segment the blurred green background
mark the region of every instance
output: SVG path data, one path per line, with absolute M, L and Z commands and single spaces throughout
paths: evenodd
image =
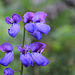
M 22 43 L 23 33 L 23 22 L 21 22 L 19 23 L 21 27 L 21 28 L 18 34 L 15 38 L 10 37 L 8 33 L 8 29 L 12 26 L 10 25 L 8 25 L 5 21 L 5 19 L 8 15 L 10 18 L 12 14 L 15 13 L 19 14 L 22 18 L 23 19 L 24 14 L 29 11 L 34 12 L 34 13 L 40 11 L 45 11 L 43 12 L 47 13 L 46 24 L 50 25 L 51 29 L 51 30 L 47 36 L 43 35 L 43 38 L 39 41 L 45 43 L 47 45 L 43 53 L 44 56 L 49 59 L 49 64 L 47 66 L 41 67 L 35 65 L 34 67 L 30 66 L 32 67 L 25 68 L 25 66 L 23 72 L 28 75 L 75 75 L 75 0 L 0 0 L 0 45 L 5 42 L 7 42 L 13 45 L 14 46 Z M 15 72 L 15 70 L 19 70 L 21 66 L 20 58 L 20 53 L 15 47 L 14 50 L 14 58 L 13 62 L 8 65 L 10 66 L 5 67 L 1 65 L 0 66 L 0 75 L 3 75 L 3 72 L 5 68 L 9 67 L 13 69 Z M 37 41 L 35 38 L 33 38 L 26 30 L 26 39 L 25 44 L 28 44 Z M 3 58 L 5 53 L 4 53 L 0 51 L 0 59 L 2 59 Z M 15 75 L 20 75 L 20 73 L 18 72 L 16 72 Z

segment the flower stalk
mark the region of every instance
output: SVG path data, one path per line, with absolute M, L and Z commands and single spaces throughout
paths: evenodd
M 24 27 L 23 36 L 23 40 L 22 49 L 24 47 L 25 39 L 25 29 Z M 23 75 L 23 64 L 21 62 L 21 68 L 20 75 Z M 24 24 L 25 26 L 25 23 Z

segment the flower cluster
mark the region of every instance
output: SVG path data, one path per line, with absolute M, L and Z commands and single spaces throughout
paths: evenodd
M 41 54 L 46 46 L 44 43 L 36 42 L 33 43 L 28 46 L 27 44 L 26 46 L 24 45 L 23 49 L 21 46 L 23 45 L 19 44 L 21 45 L 18 45 L 17 50 L 19 50 L 21 52 L 20 57 L 21 62 L 22 62 L 25 67 L 29 67 L 31 64 L 33 67 L 34 63 L 33 65 L 34 61 L 38 66 L 46 66 L 49 62 L 47 58 L 46 58 Z M 30 49 L 32 53 L 28 52 Z
M 39 42 L 34 42 L 34 43 L 27 45 L 28 44 L 24 45 L 20 44 L 17 46 L 17 50 L 21 52 L 20 55 L 20 60 L 25 67 L 35 66 L 34 65 L 35 62 L 38 66 L 45 66 L 49 63 L 48 59 L 43 56 L 42 53 L 44 50 L 44 48 L 47 46 L 43 43 Z M 47 15 L 46 13 L 42 12 L 38 12 L 34 13 L 30 12 L 26 12 L 24 15 L 24 20 L 23 20 L 25 25 L 26 26 L 24 26 L 27 31 L 35 38 L 38 40 L 40 40 L 42 38 L 42 34 L 41 33 L 43 33 L 45 35 L 47 35 L 49 32 L 51 28 L 50 27 L 50 26 L 45 24 L 45 19 Z M 13 46 L 11 44 L 7 43 L 4 43 L 0 45 L 0 49 L 1 51 L 6 53 L 4 57 L 0 60 L 0 64 L 4 66 L 8 66 L 13 60 L 14 59 Z M 20 29 L 20 25 L 18 24 L 21 20 L 22 21 L 20 16 L 17 14 L 13 14 L 11 18 L 7 17 L 6 16 L 5 21 L 7 24 L 11 24 L 13 25 L 9 28 L 11 29 L 8 29 L 8 34 L 12 37 L 16 37 L 16 36 L 18 33 Z M 6 68 L 4 71 L 4 75 L 14 75 L 14 71 L 10 68 Z
M 28 24 L 25 25 L 25 28 L 32 36 L 38 40 L 40 40 L 42 38 L 42 34 L 41 33 L 43 33 L 45 35 L 47 35 L 50 30 L 50 26 L 45 24 L 43 23 L 45 23 L 45 19 L 47 15 L 46 13 L 42 12 L 38 12 L 34 13 L 30 12 L 27 12 L 24 16 L 24 22 Z

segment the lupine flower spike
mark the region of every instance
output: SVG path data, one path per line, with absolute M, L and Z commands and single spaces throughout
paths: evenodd
M 43 56 L 42 53 L 44 50 L 44 48 L 47 46 L 43 43 L 39 42 L 35 42 L 31 44 L 27 45 L 28 44 L 24 45 L 25 40 L 24 42 L 25 38 L 24 39 L 25 35 L 25 31 L 24 33 L 23 41 L 23 45 L 21 44 L 17 45 L 17 50 L 20 51 L 20 60 L 22 63 L 21 70 L 18 72 L 22 73 L 20 74 L 23 75 L 23 65 L 26 67 L 34 66 L 34 62 L 35 63 L 39 66 L 45 66 L 49 63 L 48 59 Z M 34 13 L 32 12 L 28 12 L 24 14 L 24 20 L 23 20 L 26 25 L 24 27 L 24 32 L 25 30 L 25 29 L 35 38 L 38 40 L 40 40 L 42 38 L 42 34 L 47 35 L 49 32 L 51 28 L 50 27 L 50 26 L 45 24 L 45 19 L 47 15 L 46 13 L 42 12 L 38 12 Z M 14 59 L 13 46 L 9 43 L 4 43 L 0 45 L 0 49 L 1 51 L 6 53 L 4 57 L 1 59 L 0 60 L 0 64 L 4 66 L 8 66 L 13 60 Z M 20 25 L 18 24 L 21 20 L 21 17 L 17 14 L 13 14 L 11 18 L 7 17 L 6 16 L 5 21 L 7 24 L 11 24 L 13 25 L 9 28 L 11 29 L 8 29 L 8 32 L 11 37 L 16 37 L 16 36 L 18 33 L 20 29 Z M 2 74 L 7 75 L 13 75 L 15 74 L 13 73 L 17 71 L 14 71 L 10 68 L 5 68 L 4 73 Z

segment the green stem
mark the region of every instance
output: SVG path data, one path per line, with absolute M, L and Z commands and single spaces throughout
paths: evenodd
M 24 26 L 23 38 L 23 42 L 22 47 L 24 47 L 25 39 L 25 28 Z M 24 25 L 25 27 L 25 22 Z
M 23 75 L 23 64 L 21 62 L 21 68 L 20 75 Z
M 23 40 L 22 49 L 24 47 L 25 39 L 25 27 L 24 28 L 23 36 Z M 20 75 L 23 75 L 23 64 L 21 64 L 21 68 Z M 24 25 L 25 26 L 25 23 Z

